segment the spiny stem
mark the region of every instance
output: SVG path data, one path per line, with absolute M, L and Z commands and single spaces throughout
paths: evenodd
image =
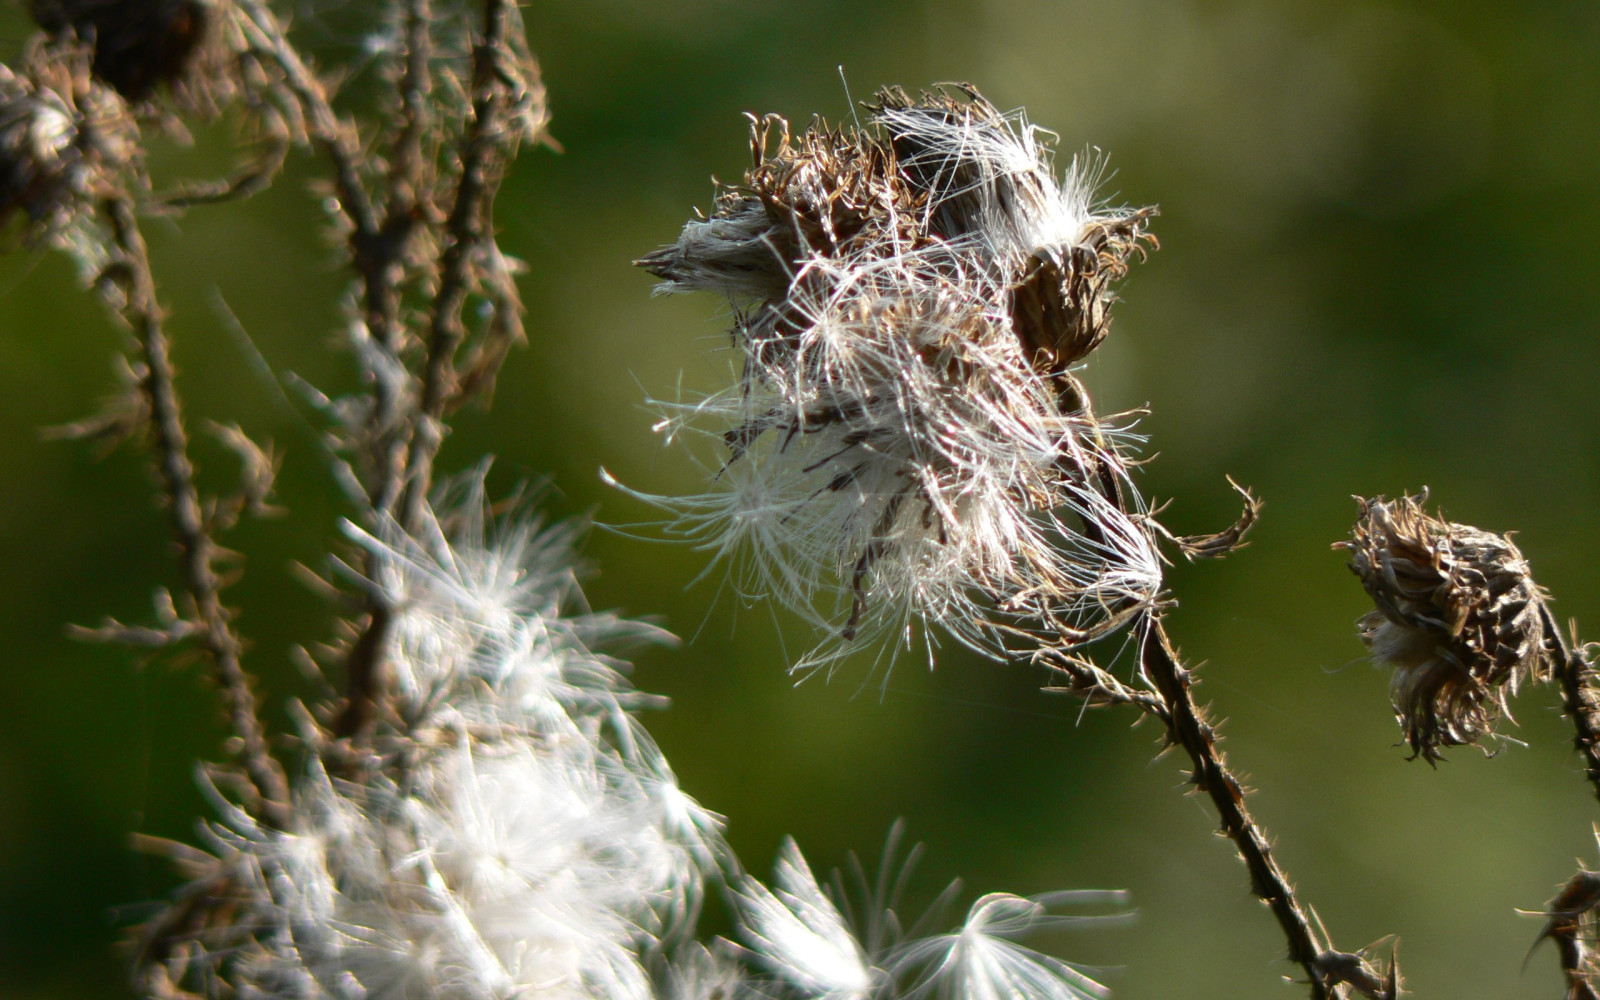
M 1552 665 L 1562 690 L 1564 709 L 1575 729 L 1574 746 L 1584 759 L 1586 776 L 1600 798 L 1600 688 L 1600 677 L 1581 650 L 1574 649 L 1545 605 L 1541 603 L 1541 614 L 1544 632 L 1549 638 Z
M 446 245 L 440 265 L 439 287 L 432 304 L 431 332 L 417 409 L 401 415 L 398 392 L 385 396 L 375 388 L 375 442 L 388 442 L 380 462 L 380 484 L 373 498 L 374 511 L 395 515 L 407 526 L 419 523 L 433 483 L 433 462 L 443 439 L 443 415 L 454 387 L 454 356 L 466 334 L 459 314 L 471 286 L 472 259 L 489 233 L 490 199 L 502 165 L 492 155 L 500 140 L 507 87 L 500 61 L 505 57 L 510 12 L 503 0 L 486 0 L 484 32 L 473 52 L 473 116 L 463 137 L 455 202 L 445 226 Z M 406 118 L 396 149 L 387 228 L 400 229 L 416 220 L 421 170 L 420 129 L 426 115 L 427 2 L 414 0 L 408 15 L 409 58 L 403 84 Z M 334 725 L 337 736 L 356 735 L 370 722 L 378 693 L 392 611 L 374 587 L 368 596 L 368 615 L 347 659 L 348 692 L 346 708 Z M 369 561 L 369 575 L 379 569 Z
M 1535 947 L 1545 939 L 1551 940 L 1558 953 L 1558 961 L 1567 985 L 1566 1000 L 1599 1000 L 1591 979 L 1594 970 L 1589 946 L 1592 939 L 1591 915 L 1600 899 L 1600 875 L 1581 868 L 1546 906 L 1548 921 L 1535 943 Z
M 408 377 L 398 357 L 405 329 L 400 321 L 400 289 L 406 245 L 416 224 L 422 117 L 415 105 L 427 98 L 427 49 L 427 6 L 425 0 L 414 0 L 406 26 L 406 42 L 417 50 L 409 54 L 402 89 L 404 123 L 395 154 L 395 178 L 389 189 L 403 198 L 391 198 L 382 215 L 362 181 L 360 136 L 335 113 L 326 90 L 288 38 L 274 14 L 256 0 L 241 3 L 251 40 L 283 73 L 283 87 L 304 112 L 307 133 L 333 167 L 333 186 L 340 212 L 350 227 L 350 259 L 362 281 L 362 319 L 373 341 L 392 363 L 372 366 L 373 408 L 368 426 L 368 481 L 364 484 L 373 509 L 383 513 L 393 508 L 405 475 L 406 438 L 411 437 L 402 410 Z
M 373 342 L 391 363 L 371 366 L 372 406 L 367 429 L 368 498 L 371 510 L 381 516 L 393 513 L 406 479 L 407 446 L 414 434 L 414 417 L 406 412 L 408 373 L 399 359 L 404 333 L 400 312 L 405 247 L 421 214 L 423 157 L 421 142 L 428 123 L 430 9 L 427 0 L 410 0 L 406 23 L 407 61 L 401 82 L 402 124 L 395 143 L 388 185 L 389 198 L 381 220 L 357 168 L 360 156 L 353 130 L 340 122 L 321 83 L 307 67 L 271 12 L 253 1 L 245 5 L 260 44 L 284 72 L 286 88 L 306 111 L 307 131 L 331 162 L 340 208 L 351 228 L 349 243 L 353 265 L 362 280 L 363 318 Z M 346 705 L 334 723 L 335 735 L 346 738 L 364 730 L 372 719 L 380 687 L 392 609 L 378 587 L 367 588 L 366 618 L 346 660 Z M 365 571 L 374 580 L 382 573 L 381 556 L 368 552 Z
M 269 750 L 249 677 L 241 665 L 242 643 L 232 627 L 230 613 L 222 603 L 214 563 L 217 550 L 206 523 L 187 447 L 167 338 L 163 329 L 149 259 L 130 196 L 120 191 L 108 199 L 105 207 L 124 274 L 126 302 L 123 309 L 139 340 L 147 370 L 143 385 L 149 404 L 149 423 L 157 462 L 181 554 L 180 563 L 185 587 L 193 603 L 197 634 L 210 657 L 226 699 L 232 731 L 242 742 L 241 757 L 246 772 L 260 798 L 260 819 L 281 829 L 288 820 L 289 789 L 283 770 Z
M 1088 659 L 1053 649 L 1046 649 L 1039 654 L 1039 660 L 1051 670 L 1066 676 L 1068 684 L 1048 687 L 1045 690 L 1071 693 L 1082 699 L 1091 707 L 1103 705 L 1133 705 L 1167 723 L 1166 704 L 1158 694 L 1129 686 Z
M 1340 996 L 1337 985 L 1329 981 L 1323 957 L 1328 950 L 1320 940 L 1289 879 L 1278 864 L 1266 836 L 1246 807 L 1243 787 L 1228 767 L 1204 708 L 1194 701 L 1191 674 L 1182 664 L 1167 635 L 1162 622 L 1155 619 L 1141 647 L 1142 668 L 1165 702 L 1166 711 L 1159 714 L 1167 728 L 1170 739 L 1185 750 L 1193 765 L 1193 784 L 1208 795 L 1221 818 L 1223 830 L 1237 847 L 1251 875 L 1252 892 L 1269 906 L 1287 940 L 1290 959 L 1305 968 L 1314 1000 Z
M 258 0 L 240 0 L 239 7 L 244 14 L 243 23 L 252 44 L 284 72 L 284 84 L 307 114 L 305 121 L 307 132 L 333 164 L 335 189 L 340 201 L 340 211 L 346 214 L 355 230 L 364 235 L 378 232 L 377 217 L 370 198 L 361 183 L 359 166 L 362 156 L 352 129 L 340 122 L 328 99 L 326 90 L 289 40 L 281 24 L 268 8 Z
M 402 523 L 409 526 L 419 522 L 431 488 L 433 463 L 443 440 L 443 414 L 455 388 L 454 356 L 466 333 L 460 313 L 470 288 L 473 256 L 492 235 L 488 228 L 491 202 L 502 163 L 494 154 L 502 147 L 503 116 L 507 87 L 503 61 L 510 13 L 505 0 L 486 0 L 483 34 L 475 47 L 473 58 L 473 117 L 463 138 L 455 202 L 445 228 L 446 244 L 442 258 L 438 290 L 432 304 L 432 325 L 418 414 L 407 465 Z
M 388 182 L 388 211 L 391 216 L 412 214 L 422 201 L 424 180 L 423 138 L 431 132 L 434 117 L 429 99 L 432 91 L 429 63 L 432 53 L 431 25 L 432 15 L 430 0 L 406 0 L 406 61 L 399 87 L 401 124 L 392 148 Z

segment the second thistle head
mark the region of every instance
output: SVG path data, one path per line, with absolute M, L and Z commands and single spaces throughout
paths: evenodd
M 1154 210 L 1108 209 L 1093 198 L 1096 166 L 1077 163 L 1058 179 L 1046 137 L 1017 114 L 1002 113 L 967 86 L 913 97 L 895 88 L 877 94 L 864 127 L 833 127 L 818 121 L 797 137 L 780 118 L 751 119 L 752 163 L 741 184 L 721 188 L 713 215 L 689 221 L 676 242 L 639 260 L 671 291 L 709 290 L 729 297 L 737 311 L 732 336 L 742 369 L 735 385 L 696 404 L 677 407 L 663 428 L 701 430 L 721 448 L 717 494 L 666 503 L 680 514 L 679 529 L 737 562 L 745 594 L 776 598 L 808 615 L 831 636 L 810 662 L 845 651 L 848 641 L 876 633 L 908 637 L 914 621 L 938 625 L 985 653 L 1080 644 L 1110 631 L 1152 605 L 1162 580 L 1151 527 L 1129 475 L 1130 422 L 1098 417 L 1071 369 L 1107 334 L 1113 283 L 1151 242 L 1143 230 Z
M 1360 500 L 1361 512 L 1350 539 L 1334 545 L 1351 553 L 1350 565 L 1376 604 L 1358 623 L 1362 637 L 1377 662 L 1394 667 L 1390 694 L 1411 751 L 1431 761 L 1439 759 L 1439 747 L 1473 743 L 1491 732 L 1523 680 L 1539 680 L 1546 671 L 1546 645 L 1541 592 L 1532 579 L 1527 562 L 1509 538 L 1430 515 L 1425 510 L 1426 491 L 1420 497 Z

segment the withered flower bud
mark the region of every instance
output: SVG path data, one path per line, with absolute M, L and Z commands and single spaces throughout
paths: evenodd
M 199 0 L 29 0 L 29 11 L 41 28 L 56 37 L 71 35 L 93 47 L 92 73 L 132 102 L 148 97 L 157 86 L 184 77 L 207 29 L 207 5 Z
M 1359 500 L 1362 510 L 1350 540 L 1334 544 L 1351 552 L 1350 564 L 1377 606 L 1358 621 L 1362 638 L 1376 662 L 1394 667 L 1390 696 L 1413 755 L 1437 761 L 1439 747 L 1475 743 L 1508 711 L 1507 700 L 1524 680 L 1540 680 L 1547 671 L 1542 598 L 1523 556 L 1508 538 L 1429 515 L 1423 508 L 1427 493 L 1412 498 Z

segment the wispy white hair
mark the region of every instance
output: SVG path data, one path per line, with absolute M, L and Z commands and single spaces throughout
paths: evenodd
M 807 615 L 824 638 L 797 670 L 824 664 L 877 636 L 907 639 L 915 622 L 941 626 L 959 641 L 993 657 L 1091 641 L 1153 604 L 1163 577 L 1147 513 L 1129 474 L 1133 419 L 1098 419 L 1069 367 L 1105 335 L 1109 283 L 1138 244 L 1144 214 L 1106 209 L 1095 202 L 1096 163 L 1077 164 L 1058 181 L 1043 134 L 1017 114 L 1001 114 L 981 98 L 880 93 L 870 132 L 817 125 L 794 141 L 785 129 L 771 151 L 772 120 L 753 123 L 757 161 L 742 186 L 724 189 L 713 218 L 688 222 L 678 242 L 640 261 L 661 277 L 665 291 L 719 291 L 740 307 L 734 333 L 743 366 L 736 384 L 701 401 L 669 406 L 660 427 L 671 437 L 698 432 L 721 446 L 714 493 L 684 498 L 641 497 L 673 513 L 670 531 L 687 536 L 733 566 L 734 583 L 748 600 L 771 599 Z

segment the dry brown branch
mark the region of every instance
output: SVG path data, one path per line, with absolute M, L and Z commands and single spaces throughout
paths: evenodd
M 1548 919 L 1529 953 L 1529 958 L 1540 943 L 1547 939 L 1554 944 L 1566 984 L 1565 1000 L 1597 1000 L 1595 955 L 1592 948 L 1596 927 L 1596 910 L 1600 905 L 1600 873 L 1588 871 L 1580 866 L 1580 870 L 1567 882 L 1547 904 L 1543 914 Z
M 1304 969 L 1314 1000 L 1346 996 L 1346 986 L 1369 998 L 1388 1000 L 1398 994 L 1398 968 L 1393 959 L 1380 971 L 1367 956 L 1335 950 L 1319 933 L 1291 883 L 1273 855 L 1270 840 L 1246 807 L 1244 786 L 1229 769 L 1206 710 L 1193 699 L 1193 677 L 1173 647 L 1159 618 L 1152 621 L 1141 645 L 1141 666 L 1164 702 L 1164 710 L 1155 714 L 1165 723 L 1170 741 L 1184 750 L 1191 760 L 1191 784 L 1210 799 L 1222 822 L 1222 831 L 1233 841 L 1251 876 L 1251 891 L 1271 910 L 1288 943 L 1288 957 Z
M 492 202 L 508 158 L 515 151 L 517 138 L 508 132 L 504 114 L 519 80 L 514 68 L 507 64 L 507 34 L 510 12 L 503 0 L 486 0 L 483 33 L 474 50 L 472 78 L 473 112 L 461 143 L 459 177 L 449 218 L 446 223 L 438 289 L 431 304 L 431 328 L 423 374 L 419 409 L 407 462 L 401 522 L 408 525 L 417 524 L 432 485 L 433 463 L 444 438 L 443 415 L 455 389 L 455 357 L 466 333 L 460 312 L 474 284 L 473 270 L 479 257 L 492 242 Z
M 1544 621 L 1544 631 L 1551 668 L 1561 688 L 1565 713 L 1575 728 L 1574 747 L 1583 759 L 1586 776 L 1600 799 L 1600 675 L 1596 671 L 1591 650 L 1577 642 L 1575 627 L 1571 629 L 1573 637 L 1570 641 L 1549 610 L 1546 602 L 1540 601 L 1540 612 Z
M 242 643 L 232 625 L 232 616 L 221 600 L 219 577 L 215 567 L 218 550 L 204 517 L 201 498 L 195 484 L 169 350 L 146 247 L 138 225 L 132 197 L 119 190 L 107 198 L 103 207 L 114 237 L 116 270 L 123 295 L 122 315 L 133 328 L 143 356 L 152 446 L 180 555 L 180 566 L 189 605 L 183 612 L 192 620 L 195 634 L 208 655 L 225 698 L 231 730 L 240 742 L 240 760 L 260 800 L 254 804 L 262 821 L 280 827 L 287 821 L 289 794 L 284 772 L 268 747 L 250 677 L 241 664 Z

